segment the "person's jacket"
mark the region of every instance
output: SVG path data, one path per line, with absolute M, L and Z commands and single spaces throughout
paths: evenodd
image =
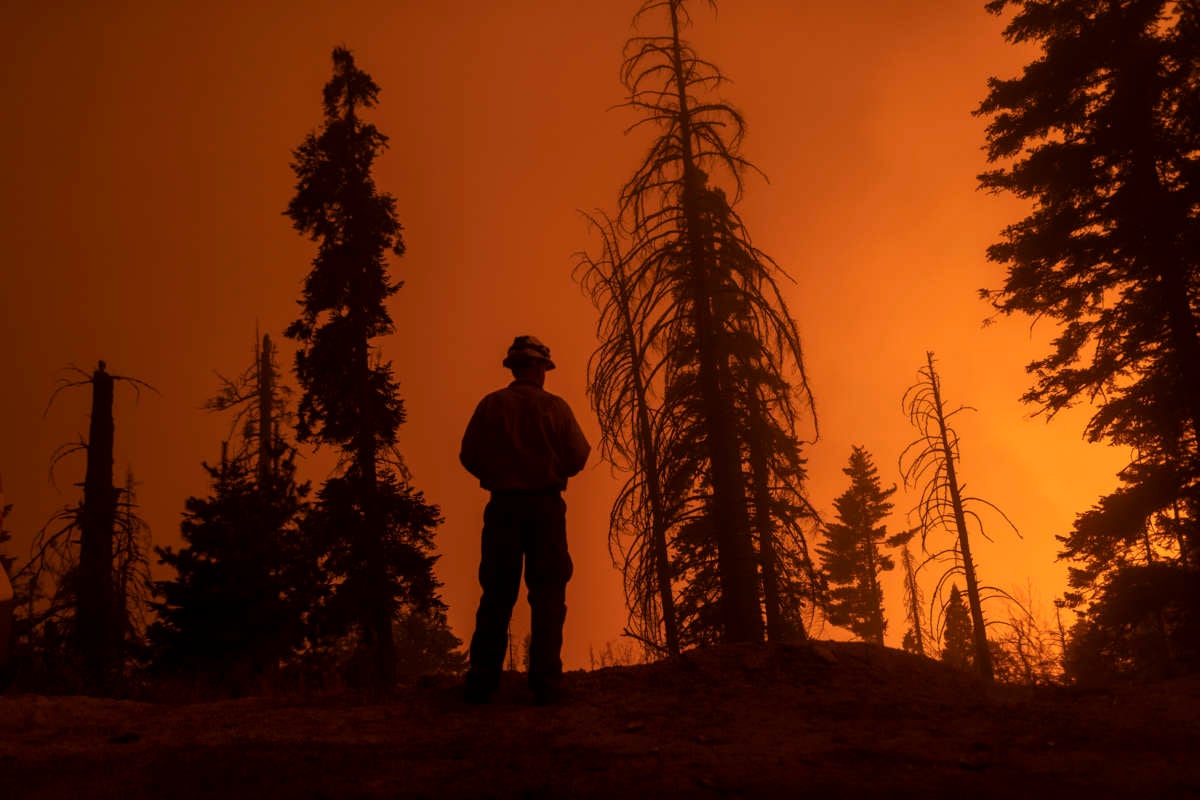
M 566 401 L 531 382 L 518 380 L 503 389 L 490 393 L 480 401 L 464 433 L 460 455 L 461 464 L 489 491 L 524 490 L 565 490 L 567 479 L 581 471 L 590 453 L 590 447 Z

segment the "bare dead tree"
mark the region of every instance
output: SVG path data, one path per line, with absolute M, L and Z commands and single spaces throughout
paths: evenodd
M 117 493 L 113 479 L 114 422 L 113 415 L 113 378 L 107 372 L 103 361 L 91 377 L 92 395 L 92 411 L 89 429 L 83 502 L 80 512 L 80 550 L 77 581 L 76 634 L 88 682 L 95 687 L 103 686 L 112 667 L 119 631 L 111 610 L 116 606 L 112 581 L 115 531 L 117 518 Z
M 130 470 L 122 489 L 113 489 L 116 495 L 107 583 L 110 589 L 105 619 L 113 628 L 106 643 L 111 652 L 105 653 L 104 673 L 98 676 L 92 654 L 82 650 L 84 641 L 80 635 L 80 572 L 83 525 L 83 504 L 66 506 L 51 517 L 35 537 L 30 558 L 12 578 L 21 606 L 18 612 L 18 628 L 25 650 L 39 650 L 44 666 L 63 686 L 72 686 L 77 676 L 80 688 L 91 691 L 112 691 L 120 688 L 119 681 L 129 677 L 128 666 L 144 639 L 147 607 L 151 593 L 148 555 L 151 547 L 150 529 L 137 512 L 136 483 Z M 66 451 L 77 452 L 78 446 L 70 446 Z
M 114 594 L 113 600 L 121 641 L 128 648 L 143 641 L 147 626 L 147 608 L 153 592 L 148 558 L 152 548 L 151 531 L 144 519 L 138 514 L 137 485 L 132 470 L 128 470 L 123 488 L 119 494 L 112 569 Z
M 218 373 L 221 385 L 217 394 L 205 403 L 205 409 L 218 412 L 231 412 L 230 433 L 240 428 L 240 435 L 228 437 L 234 444 L 234 452 L 226 454 L 233 459 L 252 459 L 259 486 L 267 486 L 278 471 L 281 458 L 288 448 L 281 433 L 281 426 L 290 424 L 293 420 L 287 404 L 291 389 L 279 381 L 276 348 L 268 333 L 256 338 L 252 364 L 232 380 Z
M 115 436 L 113 406 L 115 382 L 128 382 L 137 392 L 150 386 L 139 379 L 110 374 L 103 360 L 91 374 L 72 366 L 69 371 L 77 377 L 61 379 L 48 404 L 47 409 L 62 391 L 88 384 L 93 392 L 88 438 L 59 448 L 51 460 L 53 466 L 69 455 L 83 450 L 87 458 L 82 502 L 56 513 L 35 539 L 35 557 L 28 562 L 22 580 L 29 582 L 29 604 L 42 594 L 38 584 L 45 575 L 53 579 L 55 588 L 46 590 L 50 606 L 36 615 L 44 620 L 60 615 L 69 606 L 73 613 L 71 641 L 79 660 L 84 687 L 93 691 L 107 691 L 116 675 L 126 626 L 125 601 L 118 591 L 118 554 L 123 559 L 131 554 L 128 538 L 131 534 L 123 524 L 137 519 L 122 508 L 121 491 L 113 485 L 113 455 Z M 75 552 L 74 534 L 78 533 L 78 548 Z
M 604 459 L 629 473 L 610 514 L 609 549 L 621 566 L 632 628 L 628 633 L 646 645 L 675 656 L 680 650 L 667 537 L 670 520 L 659 463 L 660 446 L 656 432 L 662 419 L 660 409 L 652 407 L 651 388 L 655 371 L 650 346 L 664 320 L 664 305 L 653 285 L 653 276 L 642 274 L 621 249 L 621 235 L 612 219 L 599 214 L 587 218 L 601 238 L 601 254 L 596 259 L 581 253 L 576 277 L 601 313 L 596 327 L 600 346 L 588 361 L 588 391 L 602 431 L 600 447 Z
M 926 655 L 926 627 L 923 623 L 921 610 L 925 601 L 917 576 L 920 568 L 908 545 L 918 529 L 913 529 L 892 537 L 886 542 L 890 546 L 900 548 L 900 560 L 903 577 L 905 615 L 910 627 L 903 638 L 903 648 L 922 655 Z
M 971 505 L 983 505 L 996 512 L 1016 531 L 1015 525 L 994 504 L 981 498 L 967 495 L 956 471 L 960 458 L 959 437 L 950 422 L 956 415 L 971 408 L 963 405 L 946 412 L 932 352 L 927 352 L 926 365 L 919 370 L 918 379 L 904 394 L 902 406 L 919 435 L 900 455 L 900 467 L 906 487 L 919 489 L 920 495 L 916 508 L 923 549 L 929 552 L 928 535 L 935 531 L 946 531 L 954 535 L 951 547 L 932 551 L 935 558 L 945 558 L 950 562 L 938 584 L 937 597 L 949 576 L 961 574 L 965 579 L 973 632 L 975 666 L 986 680 L 993 678 L 992 661 L 982 608 L 981 589 L 970 547 L 968 519 L 974 521 L 980 534 L 986 536 L 982 521 Z
M 30 635 L 49 620 L 61 625 L 68 620 L 72 628 L 76 603 L 74 579 L 78 564 L 78 526 L 79 506 L 66 506 L 52 516 L 34 537 L 29 558 L 13 576 L 15 595 L 20 604 L 18 609 L 19 627 L 26 635 Z
M 998 680 L 1026 685 L 1045 685 L 1060 682 L 1063 674 L 1063 640 L 1060 636 L 1061 630 L 1041 614 L 1036 612 L 1032 584 L 1028 582 L 1023 590 L 1008 594 L 1007 617 L 995 621 L 1000 632 L 994 639 L 995 651 L 994 666 Z

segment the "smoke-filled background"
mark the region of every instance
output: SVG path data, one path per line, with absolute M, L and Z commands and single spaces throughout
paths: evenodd
M 201 410 L 223 375 L 238 374 L 251 360 L 256 330 L 278 336 L 291 320 L 314 249 L 281 214 L 295 187 L 290 152 L 320 121 L 320 96 L 333 46 L 344 43 L 384 90 L 371 119 L 392 142 L 374 171 L 379 188 L 395 195 L 409 253 L 391 266 L 405 286 L 390 303 L 398 332 L 383 342 L 383 355 L 394 362 L 409 413 L 399 443 L 417 487 L 442 508 L 438 571 L 454 632 L 467 638 L 478 595 L 475 573 L 484 494 L 456 462 L 461 433 L 477 400 L 509 379 L 499 362 L 513 335 L 532 332 L 550 345 L 558 365 L 546 387 L 568 399 L 594 445 L 600 435 L 585 396 L 585 362 L 594 348 L 595 312 L 571 277 L 576 251 L 596 246 L 579 211 L 610 208 L 645 146 L 622 102 L 618 69 L 635 4 L 307 2 L 250 4 L 62 3 L 8 7 L 0 16 L 8 36 L 0 146 L 7 157 L 0 192 L 0 376 L 0 468 L 18 557 L 23 561 L 34 533 L 59 506 L 77 500 L 83 458 L 63 460 L 49 484 L 51 453 L 86 431 L 87 391 L 65 392 L 43 413 L 64 367 L 106 360 L 112 372 L 150 382 L 160 395 L 117 387 L 117 475 L 131 468 L 156 544 L 176 544 L 184 498 L 207 491 L 201 460 L 216 461 L 230 420 Z M 1022 593 L 1032 584 L 1035 605 L 1046 606 L 1064 587 L 1054 538 L 1112 484 L 1126 454 L 1081 442 L 1082 413 L 1048 426 L 1018 402 L 1029 381 L 1023 370 L 1053 332 L 1018 318 L 984 327 L 991 310 L 976 293 L 1003 280 L 983 251 L 1023 209 L 1016 201 L 977 192 L 975 176 L 984 169 L 983 121 L 972 117 L 990 76 L 1014 74 L 1032 53 L 1003 43 L 1000 22 L 977 5 L 882 1 L 849 8 L 768 1 L 726 5 L 717 18 L 698 6 L 689 39 L 733 80 L 721 93 L 745 114 L 750 131 L 743 151 L 770 179 L 750 178 L 741 214 L 759 246 L 795 278 L 783 291 L 800 327 L 820 419 L 820 440 L 809 449 L 809 497 L 825 515 L 849 480 L 841 472 L 855 443 L 871 451 L 887 484 L 900 480 L 895 459 L 915 434 L 900 410 L 901 395 L 932 348 L 948 399 L 979 410 L 960 418 L 963 479 L 971 492 L 1001 506 L 1022 531 L 1021 540 L 991 519 L 995 541 L 975 548 L 983 582 Z M 587 666 L 590 650 L 619 637 L 625 618 L 621 582 L 607 552 L 607 515 L 618 482 L 597 456 L 568 489 L 569 533 L 575 565 L 564 653 L 567 667 Z M 886 585 L 892 645 L 903 631 L 895 573 Z M 333 466 L 325 452 L 307 457 L 301 473 L 318 483 Z M 890 529 L 899 530 L 913 500 L 898 493 Z

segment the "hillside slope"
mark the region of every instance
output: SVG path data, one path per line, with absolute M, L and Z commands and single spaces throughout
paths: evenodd
M 433 683 L 400 691 L 373 703 L 347 694 L 296 699 L 262 698 L 178 705 L 65 697 L 0 697 L 0 795 L 10 798 L 254 798 L 779 796 L 846 797 L 1175 797 L 1200 796 L 1200 678 L 1098 691 L 984 688 L 968 677 L 927 659 L 863 644 L 826 642 L 810 646 L 733 646 L 691 652 L 682 661 L 569 674 L 570 698 L 560 707 L 532 707 L 517 675 L 510 675 L 494 705 L 465 706 L 455 685 Z

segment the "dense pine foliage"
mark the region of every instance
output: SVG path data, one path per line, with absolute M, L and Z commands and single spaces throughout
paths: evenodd
M 1008 269 L 1003 287 L 986 293 L 1002 314 L 1022 313 L 1055 322 L 1058 331 L 1048 354 L 1028 365 L 1035 382 L 1024 399 L 1050 415 L 1083 400 L 1096 405 L 1085 435 L 1130 449 L 1132 460 L 1120 473 L 1121 486 L 1078 517 L 1073 529 L 1062 538 L 1062 556 L 1072 562 L 1070 603 L 1080 609 L 1098 595 L 1119 605 L 1126 567 L 1168 564 L 1184 571 L 1178 586 L 1200 582 L 1200 274 L 1195 256 L 1200 230 L 1200 11 L 1194 3 L 1136 0 L 1096 3 L 1083 0 L 996 0 L 987 6 L 994 14 L 1012 13 L 1005 34 L 1012 43 L 1036 47 L 1039 53 L 1016 78 L 993 79 L 978 112 L 988 118 L 988 156 L 996 167 L 981 176 L 982 187 L 1030 200 L 1031 213 L 1005 230 L 987 254 Z M 1107 618 L 1100 607 L 1086 618 L 1080 633 L 1095 638 Z M 1187 596 L 1161 598 L 1163 614 L 1189 606 Z
M 827 613 L 832 624 L 846 627 L 864 640 L 882 644 L 886 630 L 880 574 L 894 569 L 894 558 L 880 550 L 889 537 L 884 521 L 890 516 L 893 506 L 889 498 L 897 491 L 894 485 L 885 489 L 870 455 L 864 448 L 856 446 L 852 450 L 848 465 L 842 472 L 850 478 L 850 486 L 834 501 L 836 520 L 825 525 L 825 539 L 817 548 L 824 574 L 829 586 Z
M 402 607 L 436 617 L 442 608 L 433 571 L 433 533 L 441 521 L 440 511 L 411 486 L 396 448 L 397 430 L 406 418 L 391 364 L 383 360 L 374 340 L 395 330 L 386 301 L 401 287 L 388 274 L 387 255 L 402 256 L 404 245 L 392 195 L 378 190 L 373 179 L 374 161 L 386 148 L 387 138 L 361 116 L 378 102 L 379 88 L 344 47 L 333 51 L 334 74 L 323 91 L 324 120 L 319 131 L 308 135 L 293 155 L 297 190 L 286 210 L 296 229 L 317 243 L 318 251 L 304 285 L 301 317 L 290 325 L 286 334 L 298 343 L 295 372 L 302 390 L 299 407 L 299 441 L 332 446 L 342 453 L 342 469 L 320 487 L 306 527 L 330 586 L 330 596 L 318 611 L 320 635 L 329 640 L 353 639 L 357 670 L 367 682 L 387 685 L 396 672 L 394 619 Z

